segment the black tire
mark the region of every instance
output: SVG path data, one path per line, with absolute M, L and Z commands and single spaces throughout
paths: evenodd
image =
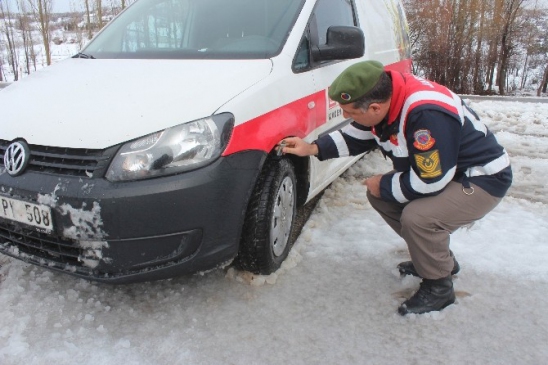
M 288 255 L 294 239 L 293 234 L 295 223 L 297 186 L 293 164 L 287 159 L 283 158 L 279 160 L 269 160 L 265 165 L 258 179 L 249 202 L 241 238 L 238 256 L 235 264 L 241 269 L 258 274 L 268 275 L 277 270 Z

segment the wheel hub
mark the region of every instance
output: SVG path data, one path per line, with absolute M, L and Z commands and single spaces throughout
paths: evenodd
M 294 185 L 292 180 L 290 177 L 286 176 L 283 180 L 277 193 L 274 205 L 271 225 L 270 236 L 272 248 L 274 255 L 278 256 L 282 255 L 289 242 L 289 238 L 291 231 L 292 222 L 294 214 L 295 204 Z

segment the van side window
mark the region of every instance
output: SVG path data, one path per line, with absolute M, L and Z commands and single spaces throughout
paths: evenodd
M 296 55 L 293 66 L 294 71 L 298 72 L 307 70 L 310 66 L 310 42 L 308 30 L 307 30 L 304 35 Z
M 312 14 L 294 59 L 293 66 L 294 72 L 303 72 L 313 68 L 313 61 L 311 60 L 310 51 L 312 45 L 325 45 L 327 41 L 327 31 L 330 26 L 357 26 L 357 23 L 352 0 L 318 0 L 315 8 Z

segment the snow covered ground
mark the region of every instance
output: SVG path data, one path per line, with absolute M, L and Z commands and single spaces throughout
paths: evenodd
M 463 268 L 454 281 L 458 302 L 440 312 L 402 317 L 395 312 L 400 302 L 417 288 L 419 280 L 411 277 L 400 278 L 395 265 L 409 258 L 405 244 L 369 206 L 362 181 L 364 177 L 389 170 L 389 164 L 378 154 L 368 155 L 332 184 L 322 197 L 304 228 L 289 258 L 280 271 L 268 277 L 255 277 L 228 269 L 158 282 L 121 286 L 107 286 L 48 271 L 0 256 L 0 364 L 104 364 L 395 364 L 548 364 L 548 358 L 548 163 L 548 104 L 482 101 L 469 101 L 511 155 L 515 180 L 508 197 L 489 215 L 469 229 L 458 230 L 452 237 L 452 248 Z

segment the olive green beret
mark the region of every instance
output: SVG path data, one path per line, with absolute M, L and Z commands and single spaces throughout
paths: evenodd
M 346 69 L 334 80 L 329 89 L 328 94 L 331 99 L 342 104 L 348 104 L 363 96 L 374 88 L 384 71 L 383 65 L 379 62 L 370 60 L 354 64 Z

